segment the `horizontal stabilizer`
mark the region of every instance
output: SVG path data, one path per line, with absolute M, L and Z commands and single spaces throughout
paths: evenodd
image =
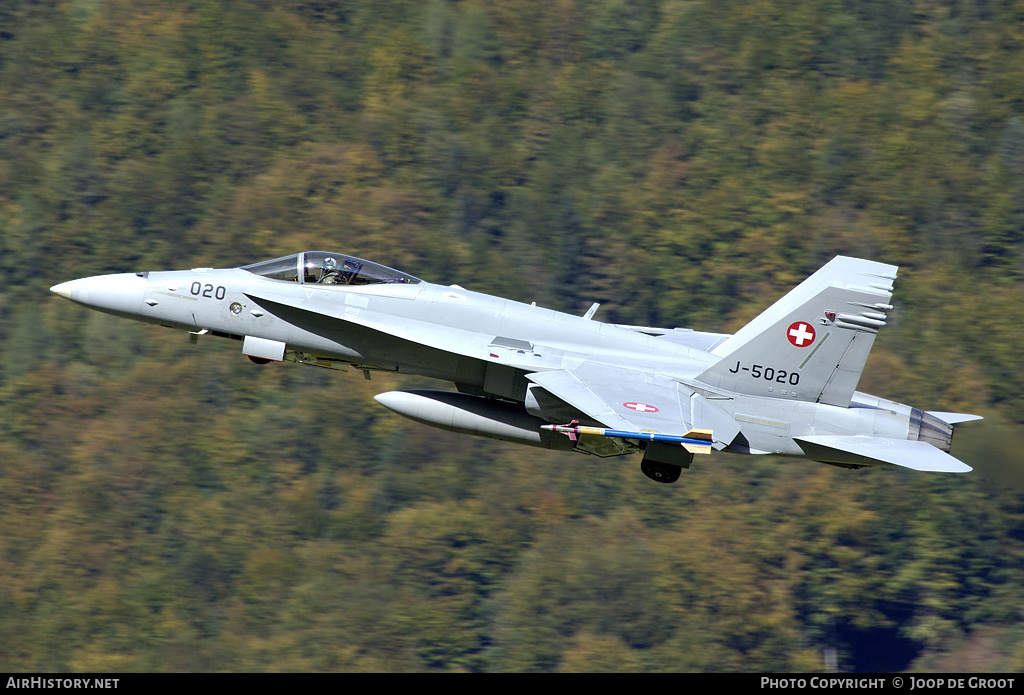
M 927 411 L 929 415 L 931 415 L 950 425 L 954 425 L 966 422 L 980 420 L 984 418 L 978 415 L 947 412 L 931 411 Z
M 813 435 L 794 437 L 809 458 L 824 462 L 845 465 L 893 465 L 919 471 L 940 472 L 969 472 L 972 468 L 950 455 L 923 441 L 905 440 L 864 436 Z

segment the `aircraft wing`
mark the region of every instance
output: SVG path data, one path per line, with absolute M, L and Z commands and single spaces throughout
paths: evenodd
M 810 458 L 826 462 L 857 465 L 871 465 L 888 464 L 920 471 L 941 472 L 967 472 L 973 470 L 970 466 L 924 441 L 903 440 L 868 436 L 813 435 L 794 437 Z
M 704 397 L 669 377 L 592 362 L 587 362 L 571 370 L 555 370 L 527 374 L 527 379 L 590 418 L 611 429 L 665 434 L 682 435 L 695 428 L 711 430 L 713 434 L 713 447 L 720 450 L 729 444 L 739 431 L 734 419 Z

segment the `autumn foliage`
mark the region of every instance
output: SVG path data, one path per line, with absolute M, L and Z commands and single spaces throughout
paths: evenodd
M 504 0 L 50 1 L 0 5 L 0 671 L 633 671 L 1008 670 L 1024 669 L 1024 512 L 1021 476 L 1024 370 L 1018 347 L 1024 308 L 1024 6 L 1019 2 L 876 0 Z M 427 384 L 419 379 L 249 364 L 233 342 L 206 337 L 192 347 L 183 334 L 86 311 L 48 293 L 56 282 L 108 272 L 235 266 L 312 248 L 344 250 L 422 277 L 579 314 L 598 301 L 600 321 L 733 331 L 837 253 L 900 265 L 891 323 L 880 333 L 860 389 L 928 409 L 980 413 L 953 445 L 976 472 L 959 477 L 884 470 L 846 471 L 811 462 L 714 455 L 668 487 L 647 481 L 634 458 L 604 459 L 538 451 L 444 433 L 402 419 L 375 405 L 373 393 Z

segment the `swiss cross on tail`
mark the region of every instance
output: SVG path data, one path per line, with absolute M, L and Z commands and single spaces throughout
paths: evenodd
M 787 331 L 787 337 L 790 343 L 797 347 L 806 347 L 812 344 L 815 338 L 815 332 L 813 327 L 805 322 L 799 321 L 791 324 Z

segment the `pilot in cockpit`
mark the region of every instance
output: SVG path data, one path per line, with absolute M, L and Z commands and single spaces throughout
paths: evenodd
M 321 271 L 319 277 L 316 282 L 319 284 L 350 284 L 359 272 L 361 264 L 357 263 L 346 257 L 340 269 L 336 259 L 332 257 L 326 257 L 321 265 Z

